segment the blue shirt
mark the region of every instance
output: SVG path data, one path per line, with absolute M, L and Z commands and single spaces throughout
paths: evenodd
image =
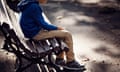
M 38 33 L 41 29 L 52 30 L 57 30 L 57 27 L 55 25 L 47 23 L 42 15 L 42 10 L 39 4 L 35 2 L 32 2 L 27 4 L 23 6 L 22 7 L 22 12 L 20 20 L 20 24 L 22 31 L 23 32 L 25 37 L 29 38 L 33 38 L 34 36 L 38 34 Z

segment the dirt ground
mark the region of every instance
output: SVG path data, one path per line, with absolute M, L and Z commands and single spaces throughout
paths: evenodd
M 120 9 L 119 2 L 115 2 L 115 0 L 76 0 L 72 0 L 68 2 L 68 0 L 50 0 L 47 5 L 43 5 L 43 9 L 51 22 L 56 25 L 65 27 L 66 29 L 72 33 L 74 42 L 74 53 L 75 51 L 76 58 L 81 64 L 85 64 L 87 69 L 85 72 L 119 72 L 120 70 L 120 19 Z

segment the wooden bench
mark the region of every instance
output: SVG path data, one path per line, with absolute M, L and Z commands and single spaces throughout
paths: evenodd
M 9 51 L 7 52 L 11 52 L 15 54 L 18 60 L 19 65 L 16 71 L 17 72 L 21 72 L 25 70 L 27 68 L 34 64 L 47 64 L 45 65 L 49 64 L 47 65 L 55 64 L 54 63 L 51 58 L 53 54 L 57 56 L 59 54 L 63 51 L 68 51 L 68 49 L 65 43 L 61 40 L 57 38 L 51 38 L 37 41 L 35 40 L 30 39 L 26 40 L 24 41 L 26 42 L 21 42 L 21 41 L 16 34 L 14 30 L 9 27 L 9 24 L 5 23 L 4 22 L 1 26 L 0 24 L 0 29 L 2 32 L 5 38 L 5 43 L 3 47 L 3 49 Z M 24 62 L 23 59 L 27 61 L 29 61 L 29 63 L 27 65 L 23 66 L 22 66 Z M 46 56 L 48 58 L 47 61 L 45 60 Z M 52 65 L 54 66 L 56 65 Z

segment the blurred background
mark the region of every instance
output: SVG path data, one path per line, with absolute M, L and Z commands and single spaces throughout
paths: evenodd
M 48 0 L 48 3 L 43 5 L 41 5 L 45 15 L 51 23 L 56 25 L 65 27 L 68 31 L 70 31 L 73 36 L 74 44 L 74 50 L 76 57 L 76 58 L 80 63 L 85 65 L 87 69 L 85 72 L 119 72 L 120 70 L 120 0 Z M 0 3 L 0 21 L 5 21 L 11 24 L 18 34 L 18 36 L 22 39 L 24 38 L 20 30 L 19 25 L 19 12 L 16 8 L 16 6 L 19 1 L 15 0 L 1 0 Z M 0 69 L 4 71 L 1 72 L 10 72 L 10 70 L 13 72 L 14 64 L 13 65 L 15 57 L 15 56 L 6 52 L 7 51 L 0 50 Z M 2 48 L 4 38 L 1 34 L 0 36 L 0 43 Z M 6 71 L 6 68 L 11 69 L 8 71 L 7 69 Z M 7 63 L 7 67 L 6 65 Z

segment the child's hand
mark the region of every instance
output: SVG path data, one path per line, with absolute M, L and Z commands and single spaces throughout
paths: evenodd
M 47 0 L 38 0 L 39 2 L 39 3 L 43 4 L 47 3 Z
M 60 27 L 58 27 L 58 30 L 64 30 L 64 28 Z

